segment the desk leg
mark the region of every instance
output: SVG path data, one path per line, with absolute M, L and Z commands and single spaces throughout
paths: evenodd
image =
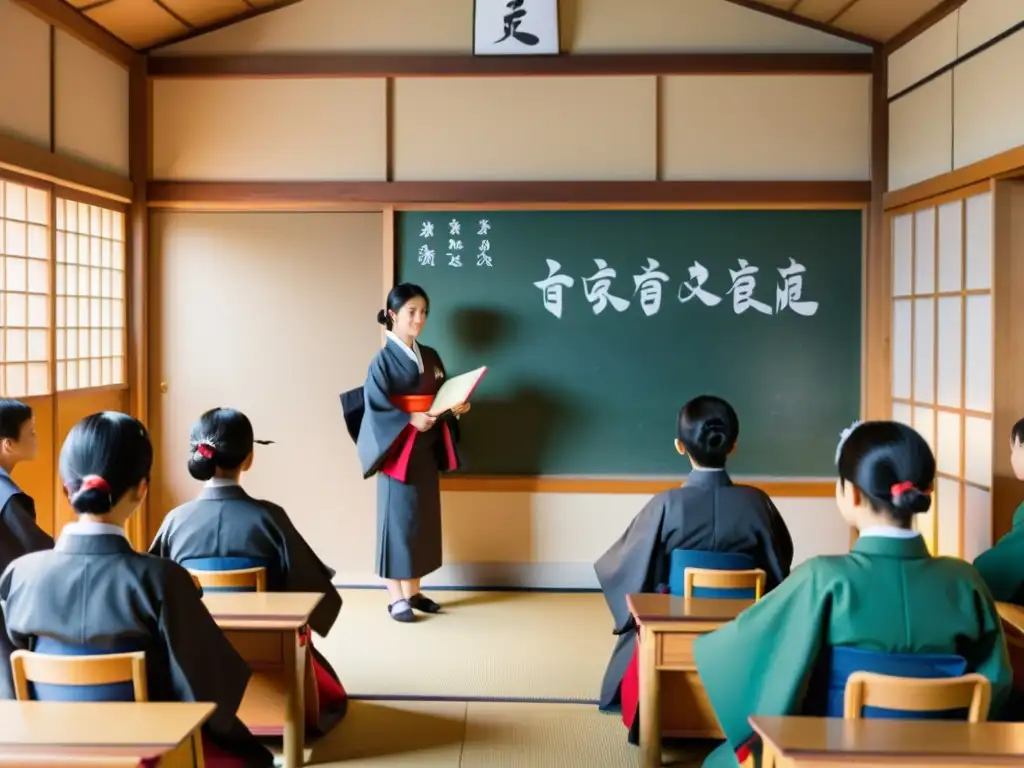
M 660 692 L 660 676 L 656 666 L 657 650 L 655 633 L 641 625 L 640 632 L 639 665 L 639 693 L 640 725 L 639 732 L 641 768 L 655 768 L 661 765 L 661 729 Z
M 298 631 L 284 634 L 284 651 L 285 675 L 288 682 L 286 696 L 283 747 L 284 768 L 300 768 L 304 762 L 305 713 L 304 709 L 305 647 L 300 644 Z

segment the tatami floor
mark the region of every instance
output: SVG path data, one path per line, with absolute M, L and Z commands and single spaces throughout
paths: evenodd
M 343 589 L 344 610 L 330 637 L 314 641 L 334 665 L 353 699 L 344 722 L 307 750 L 311 764 L 364 768 L 612 768 L 638 765 L 639 752 L 628 744 L 619 717 L 600 714 L 594 702 L 613 641 L 610 618 L 601 596 L 593 593 L 477 592 L 436 591 L 429 594 L 444 605 L 444 613 L 404 626 L 387 617 L 385 592 L 374 589 Z M 683 767 L 698 766 L 711 745 L 697 745 L 666 755 L 666 764 Z

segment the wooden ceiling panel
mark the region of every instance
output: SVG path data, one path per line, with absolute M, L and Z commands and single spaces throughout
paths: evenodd
M 799 4 L 794 7 L 796 13 L 803 17 L 825 23 L 830 23 L 849 8 L 852 4 L 859 0 L 802 0 Z
M 222 22 L 228 19 L 244 15 L 251 11 L 252 7 L 243 0 L 161 0 L 166 9 L 188 23 L 192 28 L 198 28 Z
M 188 27 L 153 0 L 112 0 L 101 5 L 97 4 L 84 11 L 88 17 L 134 48 L 141 49 L 188 32 Z
M 943 0 L 858 0 L 850 8 L 832 23 L 838 28 L 882 41 L 887 41 L 940 4 Z

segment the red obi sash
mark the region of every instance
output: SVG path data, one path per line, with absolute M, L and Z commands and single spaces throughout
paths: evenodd
M 406 483 L 409 462 L 415 442 L 420 432 L 409 423 L 402 431 L 393 446 L 380 471 L 402 483 Z M 433 395 L 406 395 L 390 397 L 390 401 L 396 407 L 406 413 L 425 412 L 433 402 Z M 453 470 L 457 468 L 457 461 L 453 440 L 449 425 L 443 421 L 440 425 L 444 442 L 446 462 L 445 470 Z

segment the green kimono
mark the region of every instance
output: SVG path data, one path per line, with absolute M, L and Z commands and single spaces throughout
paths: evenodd
M 988 589 L 972 565 L 956 559 L 931 557 L 922 538 L 860 537 L 849 555 L 817 557 L 806 562 L 776 589 L 723 628 L 695 640 L 694 653 L 698 671 L 727 740 L 704 761 L 705 768 L 735 768 L 738 764 L 734 750 L 749 740 L 753 733 L 747 718 L 752 715 L 777 716 L 802 713 L 804 694 L 821 652 L 835 646 L 894 653 L 958 654 L 967 660 L 969 671 L 984 674 L 992 683 L 991 710 L 996 712 L 1009 693 L 1012 675 L 1001 623 Z
M 977 557 L 974 564 L 981 576 L 988 586 L 995 600 L 1024 606 L 1024 504 L 1021 504 L 1014 513 L 1011 531 L 1005 535 L 991 548 Z

